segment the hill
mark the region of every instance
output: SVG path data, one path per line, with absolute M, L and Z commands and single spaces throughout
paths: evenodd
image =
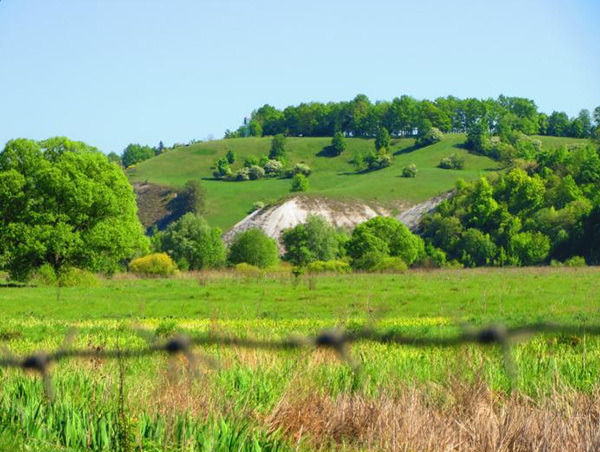
M 356 174 L 351 162 L 355 152 L 373 149 L 374 139 L 347 138 L 347 149 L 341 156 L 329 157 L 325 150 L 330 145 L 330 138 L 289 137 L 286 144 L 288 160 L 293 164 L 299 162 L 307 163 L 312 169 L 309 194 L 327 198 L 347 200 L 359 200 L 380 205 L 396 214 L 399 209 L 425 200 L 452 188 L 458 178 L 469 180 L 487 172 L 499 169 L 499 163 L 486 157 L 471 154 L 461 147 L 465 139 L 463 134 L 448 134 L 440 143 L 416 149 L 412 138 L 393 139 L 391 149 L 395 156 L 391 166 L 378 171 Z M 207 218 L 210 223 L 227 230 L 247 215 L 257 200 L 268 204 L 289 195 L 290 179 L 268 179 L 240 182 L 226 182 L 212 179 L 212 165 L 216 159 L 224 156 L 231 149 L 237 156 L 236 165 L 241 165 L 245 157 L 252 155 L 259 157 L 269 153 L 271 137 L 257 138 L 241 138 L 204 142 L 176 148 L 128 169 L 127 173 L 132 183 L 146 182 L 172 188 L 181 187 L 188 179 L 201 180 L 207 192 Z M 453 153 L 457 153 L 465 158 L 464 170 L 447 170 L 436 167 L 441 159 Z M 539 137 L 547 147 L 579 141 L 571 138 Z M 401 178 L 402 168 L 412 163 L 416 164 L 418 171 L 417 178 Z

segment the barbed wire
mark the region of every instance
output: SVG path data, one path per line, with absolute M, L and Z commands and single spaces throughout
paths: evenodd
M 510 353 L 510 346 L 539 334 L 565 335 L 578 336 L 584 335 L 600 336 L 600 325 L 566 325 L 547 323 L 535 323 L 511 327 L 494 325 L 479 329 L 464 327 L 462 332 L 451 336 L 433 337 L 403 334 L 396 331 L 378 332 L 369 328 L 347 331 L 337 329 L 325 330 L 314 336 L 295 336 L 284 339 L 255 339 L 236 336 L 217 335 L 212 333 L 197 336 L 185 335 L 175 336 L 161 343 L 153 344 L 141 348 L 104 350 L 99 348 L 62 348 L 53 352 L 40 352 L 19 357 L 11 356 L 0 358 L 0 368 L 17 368 L 36 371 L 44 378 L 46 391 L 50 394 L 49 369 L 51 364 L 67 359 L 87 358 L 106 359 L 125 359 L 138 358 L 161 354 L 169 356 L 184 355 L 190 364 L 197 362 L 193 351 L 194 347 L 222 346 L 269 350 L 288 350 L 306 348 L 332 349 L 340 358 L 356 369 L 358 366 L 351 356 L 349 346 L 358 342 L 371 342 L 383 344 L 417 347 L 453 347 L 465 344 L 477 344 L 485 346 L 498 345 L 503 349 L 504 364 L 510 376 L 514 376 L 515 366 Z

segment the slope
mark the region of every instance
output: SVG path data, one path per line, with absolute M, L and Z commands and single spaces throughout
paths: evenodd
M 347 138 L 347 150 L 341 156 L 327 157 L 326 147 L 330 145 L 330 138 L 307 138 L 289 137 L 286 142 L 287 156 L 290 163 L 304 162 L 312 168 L 309 195 L 338 199 L 374 202 L 396 212 L 398 207 L 423 201 L 452 188 L 458 178 L 473 179 L 484 173 L 499 169 L 498 163 L 486 157 L 470 154 L 460 146 L 464 141 L 464 134 L 451 134 L 435 145 L 414 149 L 414 139 L 393 139 L 391 149 L 395 156 L 393 163 L 390 167 L 369 173 L 356 174 L 351 164 L 354 153 L 374 148 L 374 139 Z M 141 163 L 127 170 L 131 182 L 148 182 L 170 187 L 180 187 L 189 179 L 201 180 L 207 192 L 207 209 L 206 216 L 210 223 L 227 230 L 247 215 L 255 201 L 271 203 L 288 195 L 290 184 L 289 179 L 269 179 L 241 182 L 226 182 L 212 179 L 212 166 L 215 160 L 223 156 L 231 149 L 236 155 L 235 167 L 241 166 L 245 157 L 252 155 L 259 157 L 269 153 L 271 137 L 233 139 L 204 142 L 177 148 Z M 465 157 L 465 168 L 461 170 L 445 170 L 437 167 L 439 160 L 455 152 Z M 415 163 L 419 171 L 415 179 L 401 177 L 402 168 L 411 163 Z

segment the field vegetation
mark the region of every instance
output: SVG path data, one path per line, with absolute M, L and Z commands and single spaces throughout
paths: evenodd
M 511 348 L 517 369 L 514 381 L 504 364 L 502 352 L 495 347 L 468 345 L 453 348 L 397 346 L 365 342 L 352 346 L 351 354 L 360 365 L 357 371 L 328 351 L 265 351 L 221 346 L 199 347 L 196 376 L 186 370 L 185 359 L 137 358 L 120 362 L 91 359 L 61 361 L 52 370 L 53 400 L 46 399 L 40 377 L 0 368 L 0 445 L 40 450 L 127 449 L 162 450 L 301 450 L 343 448 L 348 450 L 423 449 L 441 445 L 467 450 L 494 449 L 502 447 L 584 450 L 595 445 L 600 341 L 592 336 L 539 336 Z M 136 349 L 182 332 L 190 334 L 212 333 L 266 339 L 285 338 L 293 334 L 312 335 L 333 326 L 351 330 L 365 326 L 428 337 L 438 337 L 459 332 L 461 323 L 476 326 L 498 323 L 509 325 L 545 321 L 585 326 L 600 322 L 595 286 L 600 275 L 597 268 L 549 268 L 415 271 L 399 274 L 310 275 L 298 276 L 284 271 L 250 274 L 233 271 L 190 273 L 167 279 L 140 279 L 120 274 L 94 288 L 62 288 L 60 302 L 54 302 L 56 287 L 2 288 L 0 336 L 4 349 L 16 354 L 67 347 Z

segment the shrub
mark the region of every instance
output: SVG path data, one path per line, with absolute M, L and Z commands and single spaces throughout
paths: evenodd
M 250 180 L 250 170 L 247 166 L 238 170 L 235 175 L 235 180 L 240 181 L 245 181 Z
M 383 272 L 402 272 L 407 271 L 408 267 L 404 260 L 398 257 L 384 257 L 376 264 L 371 268 L 372 271 Z
M 155 241 L 157 250 L 168 253 L 177 263 L 179 268 L 185 270 L 189 269 L 196 270 L 208 268 L 217 268 L 223 266 L 225 262 L 226 250 L 221 238 L 222 231 L 218 228 L 211 228 L 205 220 L 201 217 L 188 213 L 175 222 L 171 223 L 164 232 L 157 233 Z
M 308 165 L 301 163 L 297 163 L 293 168 L 293 174 L 303 174 L 303 175 L 308 177 L 311 173 L 311 169 Z
M 402 177 L 408 178 L 412 178 L 416 177 L 417 172 L 417 168 L 415 164 L 411 164 L 403 168 L 402 173 Z
M 227 158 L 220 158 L 214 163 L 215 169 L 213 175 L 216 179 L 220 179 L 224 178 L 229 177 L 232 173 L 229 162 Z
M 57 284 L 57 278 L 56 273 L 53 267 L 48 263 L 46 263 L 39 267 L 34 273 L 30 281 L 33 285 L 48 286 L 53 286 Z
M 134 259 L 130 262 L 129 267 L 132 272 L 139 275 L 148 276 L 167 276 L 172 275 L 177 271 L 177 267 L 175 263 L 167 253 L 154 253 L 146 256 Z
M 386 152 L 382 153 L 377 153 L 371 152 L 364 157 L 364 162 L 366 163 L 368 171 L 373 171 L 387 167 L 391 165 L 393 159 L 392 155 Z
M 464 165 L 464 158 L 454 153 L 449 156 L 443 158 L 440 162 L 438 166 L 444 169 L 463 169 Z
M 574 256 L 570 258 L 569 258 L 564 262 L 565 266 L 570 267 L 582 267 L 586 266 L 586 262 L 584 258 L 580 256 Z
M 251 211 L 252 212 L 263 209 L 265 207 L 265 203 L 261 201 L 257 201 L 253 203 Z
M 255 156 L 251 156 L 253 155 L 246 157 L 244 161 L 244 167 L 249 168 L 250 168 L 259 164 L 259 159 Z
M 305 175 L 301 174 L 297 174 L 293 177 L 290 190 L 292 192 L 303 192 L 307 191 L 309 187 L 309 183 L 307 178 Z
M 276 177 L 280 176 L 283 170 L 283 165 L 280 161 L 271 159 L 265 163 L 264 167 L 264 171 L 267 177 Z
M 262 271 L 259 267 L 244 262 L 235 265 L 234 268 L 236 272 L 245 275 L 243 276 L 253 277 L 257 277 L 261 275 Z
M 236 235 L 231 245 L 229 253 L 229 260 L 232 264 L 247 263 L 261 268 L 265 268 L 276 264 L 278 259 L 278 249 L 275 241 L 269 237 L 261 230 L 255 228 L 243 232 Z
M 50 264 L 45 264 L 36 270 L 31 280 L 32 284 L 43 286 L 76 287 L 82 287 L 86 288 L 97 287 L 100 285 L 100 281 L 96 274 L 88 271 L 73 267 L 63 267 L 57 274 L 54 269 Z
M 230 150 L 229 150 L 226 155 L 226 158 L 229 164 L 231 164 L 235 163 L 236 157 L 234 152 Z
M 440 142 L 443 138 L 444 134 L 437 128 L 431 127 L 421 135 L 418 136 L 415 144 L 420 147 L 428 146 Z
M 327 261 L 316 261 L 312 262 L 307 265 L 307 271 L 310 273 L 351 273 L 351 267 L 347 262 L 339 260 L 329 260 Z
M 390 145 L 390 136 L 387 128 L 383 127 L 379 127 L 376 133 L 375 142 L 375 147 L 377 151 L 383 150 L 387 150 Z
M 254 165 L 249 168 L 249 177 L 251 180 L 255 180 L 263 178 L 265 175 L 265 170 L 259 166 L 258 165 Z

